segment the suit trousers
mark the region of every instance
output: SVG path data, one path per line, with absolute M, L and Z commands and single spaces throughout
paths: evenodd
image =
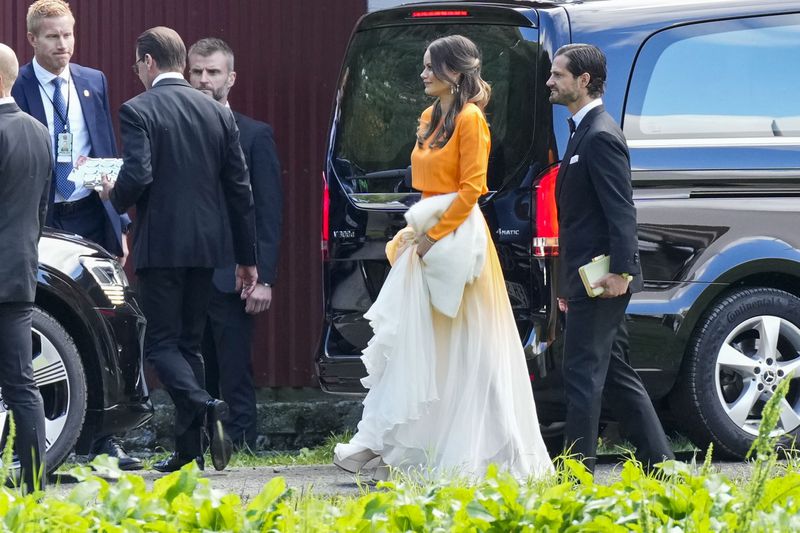
M 251 347 L 254 322 L 254 316 L 245 312 L 245 304 L 238 293 L 228 293 L 212 288 L 212 295 L 208 313 L 203 349 L 206 366 L 206 386 L 209 393 L 226 401 L 230 408 L 230 415 L 224 429 L 236 445 L 246 445 L 254 450 L 257 436 L 257 412 L 251 360 Z
M 621 433 L 637 447 L 637 458 L 647 466 L 674 457 L 652 403 L 638 375 L 628 362 L 628 334 L 624 322 L 626 309 L 631 297 L 630 294 L 614 298 L 591 298 L 585 297 L 570 299 L 567 311 L 563 367 L 566 404 L 565 448 L 569 453 L 580 456 L 589 470 L 593 471 L 595 467 L 601 405 L 605 404 L 620 423 Z
M 89 196 L 73 202 L 53 204 L 52 227 L 79 235 L 104 247 L 107 240 L 107 215 L 99 196 L 93 191 Z
M 176 438 L 175 449 L 181 456 L 190 457 L 201 455 L 203 451 L 202 430 L 207 401 L 212 399 L 205 389 L 204 365 L 201 350 L 203 333 L 212 285 L 211 280 L 213 268 L 142 268 L 137 271 L 139 301 L 147 321 L 145 337 L 145 358 L 155 368 L 157 375 L 174 402 L 176 411 L 175 430 Z
M 31 330 L 32 302 L 14 302 L 12 303 L 0 303 L 0 387 L 2 387 L 2 398 L 9 410 L 13 413 L 16 426 L 16 439 L 15 446 L 20 465 L 21 480 L 27 489 L 43 488 L 45 483 L 44 465 L 45 449 L 45 421 L 42 398 L 35 382 L 32 364 L 32 341 Z

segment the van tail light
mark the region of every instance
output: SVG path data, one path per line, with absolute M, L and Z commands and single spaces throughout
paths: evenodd
M 556 189 L 556 181 L 560 165 L 555 165 L 542 173 L 533 191 L 533 203 L 535 211 L 535 236 L 532 241 L 533 256 L 540 258 L 558 256 L 559 246 L 558 242 L 559 230 L 555 193 Z
M 324 170 L 322 176 L 323 183 L 322 200 L 322 207 L 321 246 L 322 259 L 327 260 L 329 256 L 329 216 L 330 204 L 328 183 Z

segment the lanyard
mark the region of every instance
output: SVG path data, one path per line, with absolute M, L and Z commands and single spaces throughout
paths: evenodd
M 71 97 L 71 76 L 67 81 L 68 85 L 67 84 L 68 93 L 67 104 L 65 110 L 66 116 L 61 115 L 55 107 L 54 103 L 53 98 L 50 97 L 41 81 L 36 76 L 37 82 L 50 102 L 53 110 L 54 114 L 58 114 L 58 116 L 62 121 L 64 125 L 64 131 L 69 132 L 69 109 Z M 54 92 L 59 89 L 54 86 Z M 56 134 L 59 132 L 55 132 Z

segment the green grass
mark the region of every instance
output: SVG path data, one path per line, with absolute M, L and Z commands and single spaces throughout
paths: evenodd
M 612 441 L 606 438 L 601 437 L 598 441 L 598 454 L 603 455 L 608 455 L 629 456 L 635 448 L 629 441 Z M 674 453 L 687 452 L 699 452 L 700 450 L 686 437 L 680 434 L 676 434 L 668 437 L 669 443 L 671 448 Z
M 305 448 L 295 451 L 258 451 L 240 450 L 235 452 L 232 457 L 229 466 L 236 467 L 298 466 L 332 464 L 333 450 L 336 443 L 349 441 L 353 436 L 349 431 L 341 434 L 331 434 L 322 445 L 311 448 Z M 145 470 L 151 470 L 153 464 L 169 456 L 169 451 L 160 451 L 147 457 L 142 458 Z M 85 465 L 87 462 L 73 461 L 68 461 L 58 469 L 58 473 L 66 473 L 73 468 Z M 210 457 L 206 455 L 206 463 L 210 465 Z
M 673 461 L 666 462 L 653 474 L 645 474 L 634 460 L 624 462 L 617 481 L 599 485 L 581 463 L 564 457 L 557 472 L 543 479 L 520 481 L 492 466 L 482 479 L 454 476 L 396 475 L 391 483 L 379 483 L 375 489 L 362 484 L 359 496 L 321 496 L 307 490 L 291 490 L 281 476 L 271 479 L 257 496 L 244 503 L 239 495 L 215 491 L 193 463 L 148 485 L 140 475 L 120 473 L 106 456 L 69 471 L 79 482 L 66 496 L 47 493 L 24 496 L 13 490 L 0 488 L 0 531 L 59 532 L 217 531 L 334 532 L 475 532 L 498 533 L 509 531 L 578 533 L 585 532 L 684 532 L 763 533 L 800 531 L 800 472 L 797 460 L 776 464 L 776 437 L 769 435 L 779 419 L 779 402 L 789 386 L 786 379 L 764 409 L 761 431 L 752 449 L 753 473 L 749 480 L 736 484 L 712 468 L 710 448 L 702 466 Z M 325 446 L 280 460 L 326 462 L 336 441 L 347 437 L 332 437 Z

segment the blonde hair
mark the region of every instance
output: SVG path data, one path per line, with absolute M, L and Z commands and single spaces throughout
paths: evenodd
M 476 45 L 469 39 L 460 35 L 453 35 L 437 39 L 428 46 L 432 69 L 437 78 L 451 85 L 451 90 L 455 96 L 453 104 L 444 116 L 443 125 L 430 145 L 442 148 L 448 142 L 455 128 L 455 119 L 466 103 L 473 103 L 483 111 L 488 103 L 491 95 L 491 87 L 481 76 L 481 54 Z M 426 125 L 420 124 L 417 136 L 419 147 L 434 133 L 442 117 L 441 103 L 438 99 L 435 103 L 430 123 Z M 456 79 L 450 79 L 446 70 L 455 73 Z
M 38 34 L 41 20 L 45 18 L 68 16 L 74 24 L 75 20 L 68 3 L 63 0 L 36 0 L 28 9 L 26 17 L 27 31 L 33 34 Z

